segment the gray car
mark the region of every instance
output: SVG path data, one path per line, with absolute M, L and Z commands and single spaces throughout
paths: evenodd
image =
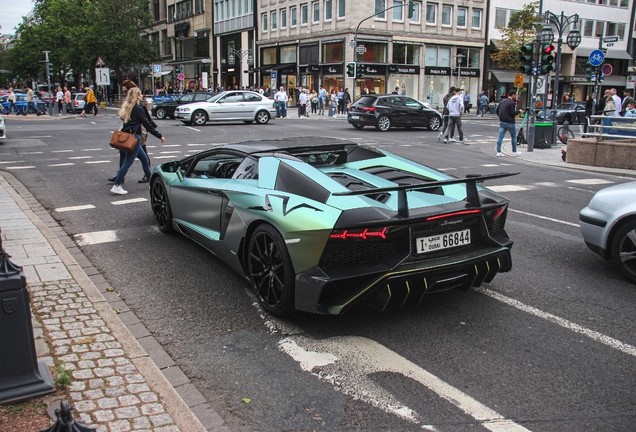
M 184 123 L 188 125 L 193 123 L 199 126 L 205 125 L 209 121 L 242 121 L 246 123 L 251 123 L 255 121 L 260 124 L 267 124 L 271 118 L 275 118 L 276 112 L 274 101 L 255 92 L 249 91 L 225 91 L 214 96 L 206 101 L 187 104 L 177 107 L 176 113 L 176 117 Z
M 587 207 L 581 210 L 579 217 L 581 230 L 585 243 L 591 250 L 607 260 L 612 260 L 629 281 L 636 284 L 636 182 L 628 182 L 603 189 L 597 192 L 591 200 Z

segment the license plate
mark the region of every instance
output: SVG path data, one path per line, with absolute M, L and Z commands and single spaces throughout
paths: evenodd
M 361 117 L 352 115 L 350 118 L 353 119 L 357 120 L 358 119 Z
M 470 244 L 471 240 L 470 235 L 470 229 L 460 231 L 447 233 L 434 236 L 417 238 L 416 241 L 417 254 L 436 251 Z

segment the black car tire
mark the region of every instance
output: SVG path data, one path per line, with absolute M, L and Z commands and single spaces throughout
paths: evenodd
M 354 124 L 356 123 L 352 124 L 352 125 L 355 129 L 362 130 L 365 126 L 366 125 L 358 124 Z
M 245 120 L 244 123 L 249 124 L 253 123 L 255 121 L 251 120 Z
M 376 129 L 380 131 L 385 132 L 389 130 L 391 126 L 391 121 L 389 117 L 385 115 L 384 115 L 380 117 L 379 117 L 376 124 Z
M 156 177 L 152 182 L 150 190 L 151 200 L 151 207 L 160 231 L 167 234 L 168 233 L 173 233 L 172 216 L 171 208 L 165 184 L 160 177 Z
M 632 219 L 624 223 L 618 230 L 613 237 L 611 248 L 612 259 L 615 264 L 629 281 L 636 284 L 636 220 Z
M 428 130 L 436 131 L 440 128 L 441 124 L 441 120 L 440 118 L 436 116 L 432 116 L 429 120 Z
M 166 118 L 167 116 L 167 111 L 163 108 L 158 108 L 155 113 L 155 115 L 158 119 L 162 120 Z
M 270 114 L 266 111 L 262 110 L 258 112 L 257 113 L 255 119 L 258 124 L 266 124 L 268 123 L 270 119 Z
M 260 304 L 265 310 L 273 315 L 281 316 L 291 314 L 294 310 L 294 276 L 293 266 L 283 238 L 279 232 L 272 226 L 267 224 L 262 224 L 257 227 L 250 239 L 247 254 L 247 268 L 249 277 Z
M 191 118 L 192 118 L 193 123 L 199 126 L 202 126 L 206 124 L 208 120 L 208 117 L 206 112 L 202 110 L 198 110 L 193 113 Z

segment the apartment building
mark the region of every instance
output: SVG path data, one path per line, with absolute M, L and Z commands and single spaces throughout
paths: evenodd
M 415 14 L 409 19 L 407 15 L 407 0 L 256 0 L 257 38 L 258 55 L 257 60 L 258 84 L 285 88 L 293 102 L 296 87 L 317 89 L 320 84 L 327 89 L 354 88 L 357 95 L 365 88 L 376 93 L 392 93 L 396 87 L 401 93 L 438 106 L 451 85 L 458 84 L 469 91 L 474 101 L 481 86 L 481 72 L 483 68 L 486 27 L 485 18 L 486 2 L 476 0 L 416 1 Z M 354 61 L 366 65 L 366 73 L 363 79 L 348 79 L 345 75 L 346 63 Z M 351 44 L 355 36 L 355 30 L 359 23 L 358 44 L 362 52 L 356 52 Z M 377 16 L 364 20 L 378 11 Z M 458 68 L 462 74 L 457 77 Z

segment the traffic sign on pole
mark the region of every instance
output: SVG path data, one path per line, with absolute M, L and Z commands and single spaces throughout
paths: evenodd
M 105 62 L 103 61 L 101 57 L 99 57 L 96 63 L 96 66 L 105 66 Z
M 604 52 L 598 49 L 593 51 L 592 51 L 589 56 L 589 60 L 591 65 L 594 66 L 598 66 L 602 64 L 604 60 Z
M 611 64 L 605 64 L 604 66 L 603 64 L 602 70 L 603 74 L 607 76 L 612 74 L 611 73 L 613 72 L 613 68 Z
M 515 79 L 514 86 L 518 88 L 523 87 L 523 82 L 524 74 L 515 74 Z
M 603 38 L 603 43 L 609 43 L 618 42 L 619 38 L 617 35 L 613 35 L 615 36 L 607 36 Z
M 178 74 L 177 78 L 182 81 L 185 79 L 185 75 L 183 73 L 179 73 L 181 74 Z
M 110 77 L 109 68 L 96 68 L 95 71 L 96 78 L 95 81 L 96 85 L 100 86 L 98 85 L 109 86 L 110 84 Z

